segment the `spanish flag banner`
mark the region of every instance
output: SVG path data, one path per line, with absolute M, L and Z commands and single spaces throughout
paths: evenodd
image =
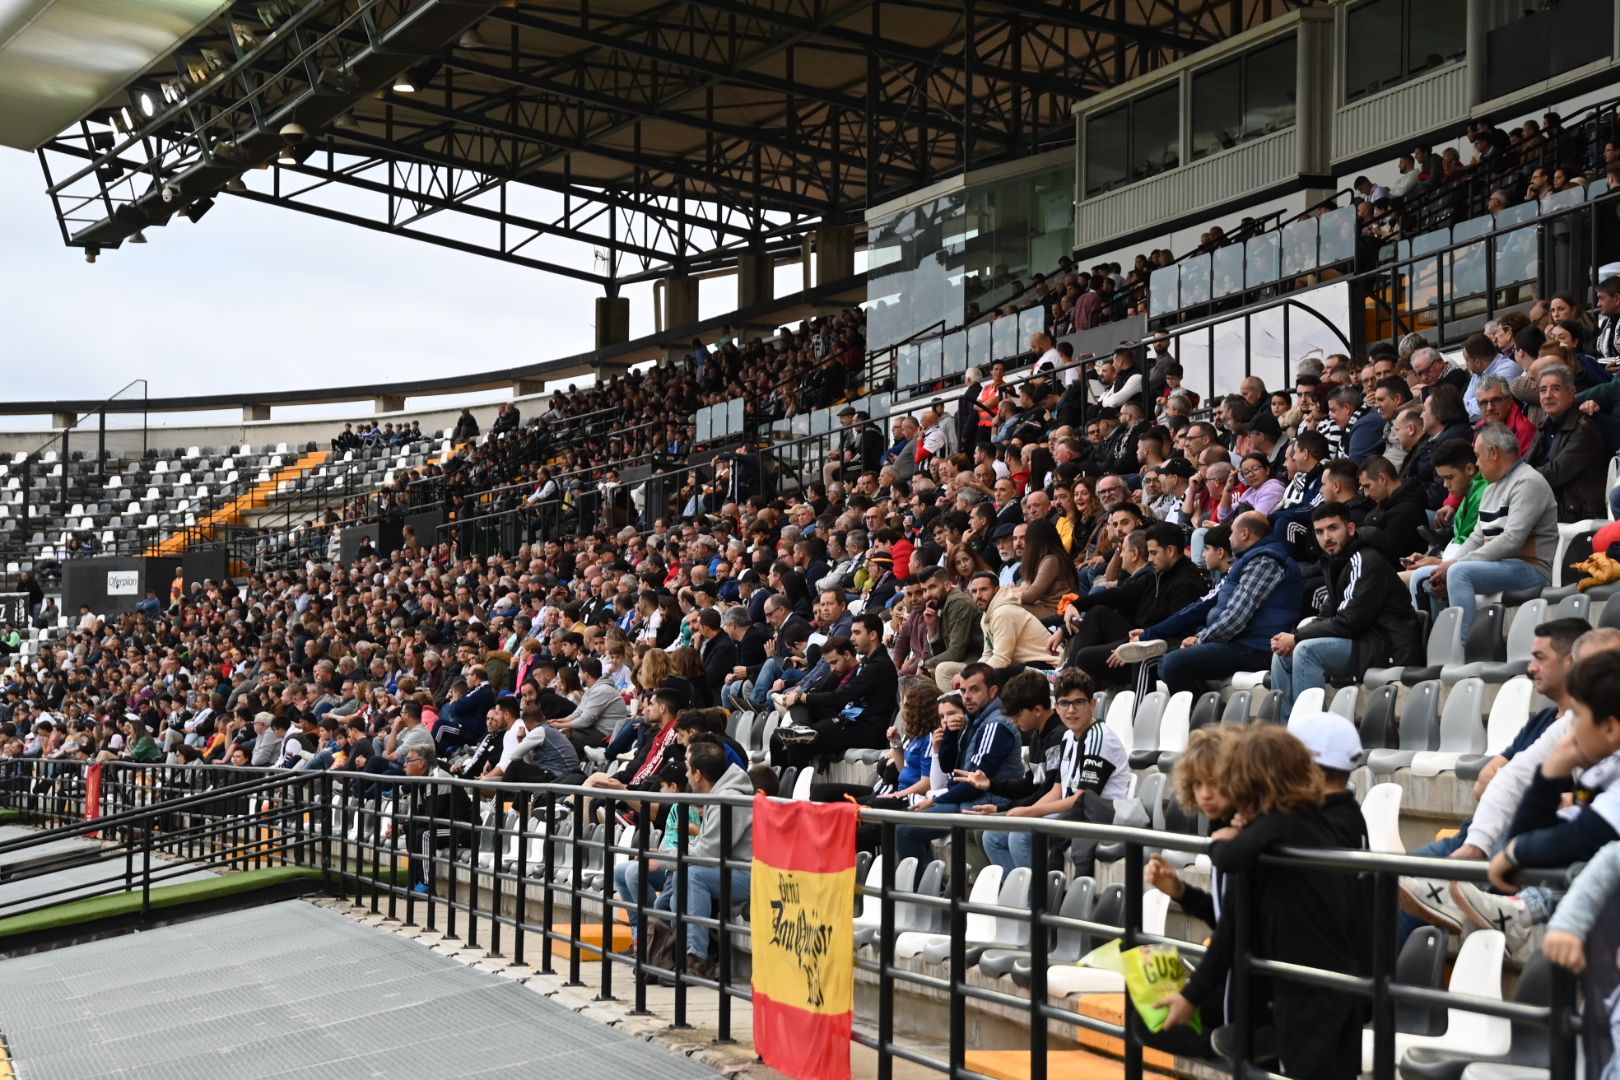
M 756 1049 L 765 1063 L 796 1080 L 848 1080 L 851 1074 L 850 1055 L 853 999 L 856 806 L 850 803 L 785 802 L 758 795 L 753 816 L 754 856 L 751 874 L 751 924 L 753 928 L 753 1021 Z

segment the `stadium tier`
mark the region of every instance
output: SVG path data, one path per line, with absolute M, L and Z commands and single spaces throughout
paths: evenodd
M 593 354 L 425 384 L 206 398 L 245 410 L 241 426 L 107 426 L 132 400 L 5 405 L 62 419 L 50 440 L 0 460 L 0 816 L 0 907 L 0 952 L 21 954 L 154 921 L 309 893 L 392 930 L 513 961 L 533 989 L 595 988 L 592 1018 L 660 1017 L 729 1045 L 791 1077 L 893 1076 L 897 1067 L 969 1077 L 1545 1077 L 1610 1076 L 1620 966 L 1620 123 L 1615 5 L 1574 0 L 1519 14 L 1482 0 L 1375 0 L 1299 5 L 970 5 L 966 14 L 906 6 L 914 41 L 897 42 L 881 11 L 796 13 L 702 0 L 681 17 L 631 3 L 652 37 L 582 11 L 422 2 L 404 19 L 364 3 L 366 34 L 333 29 L 322 68 L 309 44 L 333 14 L 321 2 L 225 13 L 178 47 L 182 76 L 141 75 L 38 146 L 66 240 L 96 257 L 227 194 L 311 211 L 255 167 L 356 187 L 613 249 L 605 278 L 502 243 L 486 255 L 602 284 Z M 660 221 L 661 239 L 515 215 L 369 177 L 397 156 Z M 286 64 L 274 125 L 226 101 L 246 72 Z M 545 148 L 526 172 L 453 140 L 455 124 Z M 620 286 L 657 278 L 660 330 L 632 343 Z M 319 421 L 271 419 L 274 406 L 371 398 L 382 416 Z M 695 277 L 720 267 L 737 276 L 737 311 L 699 321 Z M 640 95 L 660 64 L 702 81 L 705 108 Z M 511 385 L 509 401 L 436 409 L 426 398 Z M 720 32 L 764 50 L 718 62 L 695 44 Z M 593 82 L 567 62 L 607 54 L 626 82 Z M 10 1044 L 19 1077 L 54 1052 L 29 1035 Z M 805 292 L 774 296 L 776 262 L 803 261 Z M 923 106 L 916 64 L 961 75 Z M 579 105 L 574 122 L 537 107 L 555 94 Z

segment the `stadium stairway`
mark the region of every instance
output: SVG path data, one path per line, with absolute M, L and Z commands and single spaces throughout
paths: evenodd
M 299 458 L 270 475 L 269 479 L 257 482 L 246 492 L 227 503 L 197 522 L 194 527 L 178 531 L 160 541 L 148 550 L 148 556 L 171 556 L 180 554 L 188 549 L 193 539 L 200 537 L 212 537 L 217 528 L 240 524 L 247 513 L 267 506 L 283 482 L 294 480 L 325 464 L 332 454 L 327 449 L 305 452 Z

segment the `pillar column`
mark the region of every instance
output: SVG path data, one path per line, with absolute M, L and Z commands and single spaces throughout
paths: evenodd
M 663 279 L 662 309 L 659 313 L 659 326 L 665 332 L 692 325 L 699 320 L 699 281 L 692 276 L 676 275 Z
M 513 397 L 520 397 L 537 395 L 543 393 L 546 380 L 537 378 L 533 379 L 520 378 L 513 381 L 512 387 Z
M 387 413 L 403 411 L 405 404 L 405 399 L 404 395 L 383 394 L 374 399 L 374 413 Z
M 244 422 L 261 421 L 268 421 L 271 417 L 271 409 L 269 405 L 256 404 L 252 405 L 245 405 L 242 410 L 242 418 Z
M 51 426 L 56 429 L 70 429 L 77 423 L 78 415 L 73 412 L 52 412 Z
M 822 285 L 845 280 L 853 276 L 855 271 L 854 248 L 854 229 L 848 226 L 823 226 L 815 232 L 816 260 L 816 284 Z
M 774 267 L 770 255 L 762 250 L 751 250 L 739 255 L 737 270 L 738 309 L 745 309 L 774 299 Z
M 627 342 L 629 338 L 629 298 L 620 296 L 606 296 L 595 299 L 595 344 L 598 349 Z

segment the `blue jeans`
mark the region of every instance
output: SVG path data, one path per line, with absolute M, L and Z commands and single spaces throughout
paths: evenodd
M 1279 720 L 1286 721 L 1299 693 L 1312 688 L 1325 687 L 1330 676 L 1344 676 L 1353 674 L 1354 643 L 1351 639 L 1331 638 L 1312 638 L 1297 642 L 1291 657 L 1273 656 L 1271 667 L 1272 689 L 1283 691 Z
M 1210 642 L 1175 650 L 1166 654 L 1160 665 L 1160 676 L 1172 694 L 1185 690 L 1197 695 L 1209 688 L 1205 684 L 1213 680 L 1229 678 L 1234 672 L 1260 670 L 1269 666 L 1271 654 L 1267 651 L 1226 642 Z
M 1036 835 L 1028 832 L 992 832 L 981 833 L 981 842 L 986 855 L 990 862 L 1001 867 L 1006 873 L 1021 867 L 1028 868 L 1033 867 L 1033 852 Z M 1057 819 L 1062 815 L 1045 815 L 1049 819 Z
M 776 657 L 767 657 L 758 676 L 755 680 L 749 699 L 753 712 L 764 711 L 770 704 L 769 696 L 772 686 L 777 679 L 782 677 L 782 665 Z
M 614 871 L 615 890 L 619 898 L 633 905 L 638 903 L 641 872 L 640 862 L 635 859 L 627 859 L 615 864 Z M 647 877 L 648 897 L 648 907 L 653 907 L 670 873 L 666 867 L 649 866 Z M 633 940 L 638 931 L 639 924 L 636 910 L 632 907 L 628 913 Z
M 926 867 L 932 860 L 930 845 L 933 839 L 946 835 L 947 830 L 908 825 L 897 828 L 897 858 L 916 857 L 918 867 Z M 989 803 L 1005 808 L 1009 803 L 1005 798 L 983 794 L 972 800 L 960 803 L 937 804 L 920 813 L 957 813 L 964 807 Z
M 1459 562 L 1452 565 L 1445 578 L 1450 605 L 1462 609 L 1460 632 L 1462 640 L 1466 640 L 1475 612 L 1478 595 L 1516 590 L 1549 585 L 1549 579 L 1528 563 L 1515 558 L 1497 562 L 1471 561 Z
M 706 918 L 714 915 L 720 892 L 720 870 L 715 867 L 688 867 L 686 915 Z M 686 930 L 686 948 L 689 955 L 705 958 L 709 955 L 711 931 L 707 926 L 688 924 Z M 728 870 L 730 876 L 731 901 L 734 905 L 749 898 L 750 871 L 739 869 Z M 662 907 L 672 908 L 675 900 L 675 886 L 672 880 L 667 890 L 660 898 Z M 729 913 L 722 913 L 720 917 L 724 919 Z

